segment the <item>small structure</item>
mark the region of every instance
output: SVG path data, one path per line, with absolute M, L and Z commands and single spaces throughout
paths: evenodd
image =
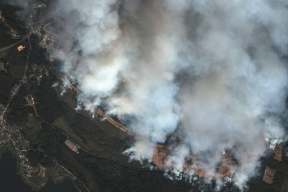
M 65 141 L 65 145 L 67 146 L 73 151 L 78 154 L 79 154 L 79 150 L 78 152 L 79 147 L 71 141 L 68 139 Z
M 19 52 L 25 49 L 26 48 L 22 45 L 19 45 L 21 46 L 17 46 L 19 47 L 17 48 Z
M 272 157 L 276 160 L 281 162 L 282 158 L 282 144 L 280 144 L 276 146 L 273 152 L 274 152 L 274 157 Z
M 267 166 L 266 167 L 265 172 L 263 177 L 263 181 L 269 184 L 273 184 L 273 180 L 276 173 L 276 170 L 273 169 Z
M 40 170 L 39 171 L 38 176 L 42 176 L 40 177 L 45 178 L 45 174 L 46 168 L 42 166 L 40 166 Z

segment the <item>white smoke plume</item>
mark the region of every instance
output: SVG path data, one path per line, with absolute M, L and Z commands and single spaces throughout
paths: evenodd
M 201 164 L 207 172 L 214 172 L 216 164 L 220 161 L 223 150 L 232 148 L 240 164 L 245 161 L 240 152 L 249 147 L 255 157 L 262 155 L 264 138 L 281 140 L 285 134 L 280 118 L 284 111 L 287 92 L 288 17 L 288 0 L 218 0 L 214 1 L 200 0 L 86 0 L 59 0 L 55 5 L 55 14 L 59 19 L 57 33 L 58 42 L 56 50 L 62 50 L 65 54 L 54 55 L 63 62 L 62 71 L 78 84 L 77 88 L 88 98 L 93 101 L 85 107 L 89 110 L 104 103 L 107 107 L 106 112 L 115 115 L 136 134 L 136 142 L 126 153 L 133 152 L 136 159 L 144 158 L 151 159 L 156 143 L 165 143 L 167 135 L 173 133 L 182 141 L 173 148 L 168 163 L 172 163 L 177 171 L 181 170 L 186 156 L 193 155 L 204 156 L 205 162 Z M 238 168 L 236 174 L 237 183 L 245 183 L 257 162 L 252 163 Z

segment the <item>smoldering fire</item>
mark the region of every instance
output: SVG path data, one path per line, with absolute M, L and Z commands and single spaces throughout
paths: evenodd
M 181 141 L 175 146 L 170 148 L 169 162 L 176 171 L 181 171 L 187 156 L 200 156 L 206 160 L 197 162 L 206 172 L 215 173 L 215 165 L 221 161 L 223 151 L 230 149 L 239 162 L 244 162 L 243 156 L 237 155 L 244 149 L 253 147 L 252 154 L 259 157 L 263 150 L 262 139 L 281 140 L 284 135 L 281 119 L 285 110 L 285 100 L 287 93 L 287 67 L 288 41 L 288 32 L 287 1 L 281 0 L 270 1 L 266 0 L 219 0 L 215 1 L 199 0 L 90 0 L 83 1 L 73 0 L 60 0 L 55 4 L 53 12 L 59 19 L 58 24 L 61 28 L 55 27 L 56 41 L 54 56 L 63 62 L 62 71 L 78 84 L 78 88 L 86 97 L 93 98 L 93 102 L 85 106 L 88 111 L 104 102 L 107 107 L 106 112 L 115 115 L 122 121 L 130 120 L 128 126 L 136 135 L 136 142 L 125 152 L 135 159 L 145 158 L 150 159 L 157 143 L 164 143 L 171 132 Z M 248 165 L 238 167 L 233 170 L 239 183 L 245 183 L 253 171 L 255 160 Z M 57 54 L 61 49 L 65 54 Z

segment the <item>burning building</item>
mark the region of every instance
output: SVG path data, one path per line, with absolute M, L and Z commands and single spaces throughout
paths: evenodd
M 267 166 L 266 167 L 265 172 L 263 177 L 263 181 L 269 184 L 273 184 L 273 180 L 276 173 L 276 170 L 273 169 Z
M 196 155 L 187 156 L 184 160 L 184 162 L 182 167 L 183 168 L 179 171 L 192 173 L 200 177 L 205 177 L 211 179 L 218 178 L 223 179 L 228 176 L 233 175 L 236 171 L 238 166 L 241 164 L 242 168 L 248 167 L 252 162 L 252 164 L 260 158 L 260 156 L 255 156 L 255 153 L 253 149 L 253 145 L 249 145 L 251 146 L 237 151 L 240 153 L 236 154 L 231 150 L 223 150 L 221 157 L 213 172 L 212 170 L 207 171 L 200 165 L 206 162 L 204 162 Z M 152 159 L 153 163 L 158 167 L 162 169 L 168 169 L 173 170 L 174 166 L 169 159 L 169 155 L 171 155 L 173 149 L 174 148 L 167 144 L 158 144 L 155 148 Z M 255 143 L 261 143 L 263 147 L 263 153 L 266 148 L 264 138 L 263 140 L 255 141 Z M 241 156 L 241 162 L 237 161 L 237 157 Z
M 274 159 L 278 161 L 281 161 L 282 159 L 282 144 L 280 144 L 276 146 L 274 150 Z

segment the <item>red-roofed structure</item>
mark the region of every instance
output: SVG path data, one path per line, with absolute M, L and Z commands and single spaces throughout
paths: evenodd
M 265 172 L 263 177 L 263 181 L 269 184 L 273 184 L 273 180 L 276 173 L 276 170 L 273 169 L 267 166 L 266 167 Z

